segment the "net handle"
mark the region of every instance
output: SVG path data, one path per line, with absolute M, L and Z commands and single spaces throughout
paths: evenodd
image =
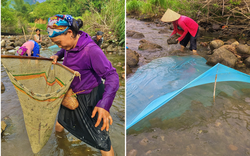
M 26 56 L 22 56 L 10 55 L 1 55 L 1 58 L 10 58 L 25 59 L 29 59 L 38 60 L 42 60 L 53 61 L 53 59 L 42 57 L 43 58 L 39 57 Z M 58 65 L 64 68 L 73 73 L 75 73 L 75 71 L 65 66 L 60 63 L 57 62 L 56 65 Z

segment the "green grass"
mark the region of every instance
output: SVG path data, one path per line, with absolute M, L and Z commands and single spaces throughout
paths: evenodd
M 127 12 L 131 13 L 140 12 L 141 10 L 141 8 L 144 2 L 139 0 L 129 0 L 131 1 L 127 1 L 126 8 L 127 8 Z

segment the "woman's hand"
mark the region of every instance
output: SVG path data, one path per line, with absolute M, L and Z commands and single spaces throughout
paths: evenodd
M 178 44 L 181 42 L 177 39 L 175 40 L 178 41 Z
M 58 57 L 58 55 L 54 55 L 49 58 L 53 59 L 53 62 L 51 63 L 56 64 Z
M 109 129 L 109 124 L 112 125 L 113 121 L 111 116 L 109 112 L 104 109 L 99 107 L 95 107 L 92 113 L 92 117 L 91 115 L 92 119 L 96 114 L 98 111 L 98 116 L 97 121 L 95 125 L 96 128 L 101 122 L 102 119 L 103 121 L 103 125 L 101 129 L 103 131 L 106 127 L 106 131 L 110 130 Z

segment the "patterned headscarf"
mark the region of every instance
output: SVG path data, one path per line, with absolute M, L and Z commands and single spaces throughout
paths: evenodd
M 73 23 L 73 17 L 70 15 L 62 15 L 58 14 L 54 16 L 53 16 L 48 19 L 47 31 L 50 38 L 56 37 L 56 36 L 60 35 L 69 29 L 69 28 Z
M 24 46 L 20 47 L 17 51 L 18 54 L 20 55 L 24 55 L 28 49 Z

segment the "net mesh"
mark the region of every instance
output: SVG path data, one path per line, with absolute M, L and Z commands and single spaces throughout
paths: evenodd
M 4 67 L 6 72 L 15 88 L 22 108 L 25 124 L 27 132 L 31 146 L 34 153 L 38 153 L 47 142 L 51 135 L 57 114 L 61 103 L 63 99 L 65 94 L 69 88 L 71 83 L 77 72 L 74 73 L 66 68 L 60 65 L 56 64 L 51 64 L 52 60 L 29 58 L 30 59 L 19 57 L 3 57 L 2 55 L 1 61 Z
M 174 56 L 172 57 L 167 57 L 161 58 L 154 60 L 148 64 L 139 68 L 135 74 L 127 81 L 126 96 L 126 109 L 126 128 L 128 129 L 144 118 L 148 115 L 156 110 L 183 91 L 185 89 L 201 85 L 203 84 L 214 83 L 216 77 L 217 82 L 228 81 L 233 81 L 250 82 L 250 76 L 241 72 L 220 64 L 218 64 L 211 68 L 211 67 L 206 65 L 206 61 L 204 58 L 197 56 L 190 56 L 182 57 Z

